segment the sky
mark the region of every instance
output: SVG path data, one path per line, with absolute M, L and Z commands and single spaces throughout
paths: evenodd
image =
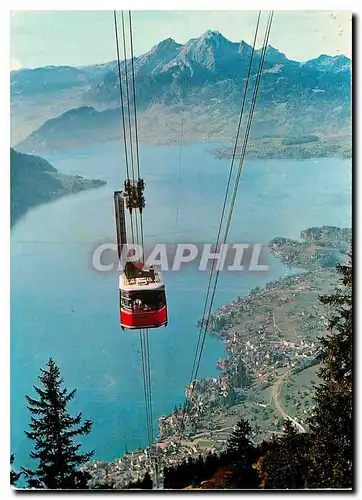
M 113 11 L 38 11 L 13 10 L 10 15 L 11 47 L 10 59 L 11 69 L 31 68 L 49 65 L 65 65 L 78 66 L 109 61 L 116 59 L 113 17 Z M 257 15 L 257 11 L 142 11 L 138 10 L 132 13 L 134 40 L 134 52 L 136 56 L 148 51 L 154 45 L 166 38 L 170 37 L 181 43 L 185 43 L 191 38 L 197 37 L 209 29 L 220 31 L 225 37 L 232 41 L 243 41 L 252 44 Z M 285 53 L 288 58 L 303 61 L 317 57 L 321 54 L 335 55 L 344 54 L 351 58 L 351 13 L 347 11 L 297 11 L 275 11 L 273 24 L 269 41 L 270 45 Z M 265 26 L 268 12 L 264 12 L 262 18 Z M 263 30 L 260 30 L 260 39 L 257 45 L 261 47 Z M 119 11 L 118 16 L 121 25 L 121 15 Z

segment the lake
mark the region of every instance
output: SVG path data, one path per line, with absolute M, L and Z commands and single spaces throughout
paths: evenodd
M 31 445 L 24 433 L 30 419 L 24 395 L 32 395 L 40 371 L 51 355 L 59 366 L 68 388 L 77 388 L 76 398 L 71 407 L 73 412 L 79 411 L 94 422 L 92 434 L 83 439 L 86 449 L 96 449 L 95 459 L 111 460 L 123 455 L 126 445 L 129 450 L 146 445 L 146 434 L 138 334 L 120 330 L 118 306 L 118 282 L 116 273 L 98 273 L 91 268 L 91 255 L 98 242 L 115 242 L 113 191 L 122 188 L 124 174 L 123 151 L 118 143 L 108 143 L 87 148 L 44 156 L 61 172 L 106 179 L 107 186 L 66 197 L 31 210 L 12 228 L 11 236 L 11 450 L 16 456 L 16 465 L 31 466 L 28 456 Z M 351 226 L 351 161 L 330 158 L 315 160 L 251 160 L 245 162 L 228 241 L 266 243 L 275 236 L 298 238 L 303 229 L 320 225 Z M 146 183 L 146 208 L 144 215 L 145 242 L 215 242 L 230 160 L 214 158 L 208 150 L 220 147 L 221 143 L 184 145 L 180 167 L 180 147 L 143 145 L 140 152 L 142 176 Z M 185 387 L 189 380 L 198 333 L 196 322 L 202 315 L 208 274 L 191 265 L 176 273 L 164 273 L 167 290 L 169 317 L 169 327 L 150 331 L 150 349 L 154 424 L 158 416 L 172 411 L 175 405 L 183 402 Z M 288 269 L 268 254 L 269 272 L 221 274 L 214 305 L 218 307 L 239 295 L 246 295 L 253 287 L 284 276 Z M 208 336 L 198 377 L 217 376 L 216 362 L 225 352 L 222 343 L 213 336 Z

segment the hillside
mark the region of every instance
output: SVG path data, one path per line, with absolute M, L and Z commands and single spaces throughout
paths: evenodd
M 251 439 L 256 443 L 282 434 L 285 420 L 290 420 L 295 428 L 302 432 L 308 429 L 306 423 L 314 408 L 313 393 L 311 389 L 318 381 L 317 373 L 320 366 L 320 348 L 319 339 L 327 333 L 329 310 L 318 300 L 321 294 L 329 294 L 338 284 L 338 275 L 331 261 L 327 267 L 323 259 L 310 260 L 314 264 L 308 267 L 308 259 L 296 263 L 312 270 L 272 282 L 261 288 L 257 287 L 245 297 L 238 297 L 212 314 L 208 328 L 224 342 L 226 350 L 225 359 L 219 359 L 217 365 L 220 371 L 218 378 L 197 380 L 194 386 L 191 405 L 184 420 L 185 430 L 181 444 L 177 435 L 183 415 L 183 408 L 176 408 L 170 415 L 163 415 L 158 419 L 159 429 L 156 450 L 159 462 L 163 465 L 174 467 L 189 458 L 223 450 L 234 425 L 241 417 L 248 420 L 251 426 Z M 144 450 L 136 450 L 111 463 L 102 461 L 92 462 L 87 469 L 91 475 L 92 484 L 101 484 L 107 477 L 107 483 L 116 489 L 135 479 L 153 466 Z M 339 250 L 345 259 L 351 236 L 351 229 L 329 226 L 309 228 L 301 232 L 301 238 L 308 246 L 313 245 L 316 252 L 319 247 L 328 253 L 330 248 Z M 190 396 L 190 385 L 185 392 Z
M 332 268 L 344 262 L 351 244 L 352 236 L 352 230 L 349 228 L 341 228 L 330 226 L 324 226 L 320 228 L 315 227 L 304 230 L 301 234 L 300 241 L 293 240 L 279 237 L 273 239 L 269 244 L 269 250 L 285 264 L 292 267 L 299 267 L 311 270 L 322 268 Z
M 107 183 L 105 181 L 96 179 L 91 180 L 78 176 L 62 175 L 47 161 L 39 156 L 23 154 L 11 148 L 10 150 L 11 192 L 11 225 L 15 224 L 18 219 L 25 214 L 28 209 L 35 206 L 55 199 L 67 194 L 74 193 L 84 190 L 98 187 Z
M 137 104 L 139 109 L 140 141 L 165 143 L 179 141 L 181 121 L 183 115 L 185 141 L 218 140 L 230 140 L 234 137 L 252 47 L 244 42 L 230 42 L 220 32 L 209 31 L 183 45 L 169 38 L 159 43 L 146 53 L 134 59 Z M 43 145 L 43 151 L 47 148 L 67 147 L 71 144 L 118 137 L 120 117 L 118 80 L 115 60 L 105 64 L 77 68 L 51 67 L 11 72 L 12 141 L 23 151 L 29 151 L 32 144 Z M 302 135 L 318 134 L 323 136 L 350 134 L 350 112 L 351 61 L 344 56 L 334 57 L 325 55 L 303 64 L 289 59 L 275 48 L 269 46 L 265 62 L 251 136 L 255 139 L 262 137 L 298 137 Z M 68 129 L 70 108 L 72 117 L 77 124 L 77 137 L 73 135 L 74 128 Z M 260 51 L 256 51 L 252 69 L 253 78 L 257 73 Z M 123 78 L 126 69 L 131 72 L 131 60 L 121 63 Z M 95 109 L 84 119 L 84 106 Z
M 296 138 L 290 137 L 265 137 L 249 141 L 245 156 L 249 159 L 305 159 L 316 158 L 337 157 L 345 159 L 352 157 L 352 147 L 351 134 L 346 135 L 340 135 L 327 137 L 309 136 L 301 136 Z M 230 146 L 216 149 L 210 152 L 217 158 L 232 158 L 234 146 Z M 313 137 L 314 139 L 307 140 L 306 137 Z
M 193 394 L 193 403 L 185 419 L 185 432 L 181 444 L 176 434 L 180 427 L 183 412 L 181 408 L 159 418 L 159 432 L 156 449 L 160 464 L 175 467 L 184 460 L 224 449 L 226 441 L 240 417 L 247 419 L 252 427 L 251 437 L 255 443 L 280 433 L 285 419 L 290 417 L 296 426 L 303 426 L 306 415 L 311 413 L 313 405 L 310 385 L 315 383 L 318 351 L 318 338 L 326 333 L 325 307 L 318 302 L 318 294 L 331 292 L 337 281 L 337 275 L 334 269 L 324 269 L 270 283 L 261 289 L 255 289 L 246 298 L 239 298 L 217 311 L 233 313 L 234 323 L 219 334 L 226 347 L 227 358 L 219 361 L 220 374 L 218 378 L 203 379 L 197 382 Z M 112 462 L 94 461 L 86 468 L 92 477 L 92 482 L 100 484 L 105 480 L 115 488 L 119 488 L 136 479 L 153 466 L 144 450 L 135 450 Z

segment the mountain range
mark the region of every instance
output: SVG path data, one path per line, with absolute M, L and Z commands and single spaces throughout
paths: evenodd
M 182 121 L 185 141 L 194 140 L 231 139 L 235 132 L 252 50 L 251 46 L 244 42 L 231 42 L 218 32 L 210 31 L 181 45 L 169 37 L 153 47 L 148 52 L 133 59 L 141 141 L 162 142 L 179 141 Z M 24 69 L 11 72 L 12 143 L 23 151 L 34 151 L 68 147 L 67 143 L 75 144 L 118 137 L 121 116 L 119 108 L 120 98 L 117 63 L 111 60 L 107 63 L 81 67 L 55 66 L 33 69 Z M 304 63 L 291 60 L 275 48 L 268 46 L 262 74 L 252 132 L 253 139 L 266 136 L 283 137 L 316 134 L 320 136 L 345 135 L 350 133 L 351 119 L 351 60 L 344 55 L 334 56 L 323 55 Z M 132 61 L 121 61 L 123 91 L 126 95 L 125 75 L 131 76 Z M 258 72 L 261 53 L 260 49 L 254 52 L 251 76 L 252 84 Z M 251 84 L 246 102 L 250 102 L 253 89 Z M 133 100 L 132 85 L 129 85 L 129 99 Z

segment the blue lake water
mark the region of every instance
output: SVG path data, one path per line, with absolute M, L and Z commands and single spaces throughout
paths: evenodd
M 112 460 L 122 455 L 126 445 L 129 450 L 146 444 L 145 420 L 138 334 L 124 332 L 119 328 L 117 275 L 97 273 L 91 267 L 91 256 L 97 242 L 115 241 L 113 190 L 122 188 L 124 174 L 123 153 L 119 144 L 111 143 L 70 152 L 45 156 L 59 171 L 107 180 L 107 186 L 67 197 L 31 210 L 14 227 L 11 234 L 11 449 L 16 456 L 16 464 L 27 466 L 31 464 L 28 455 L 31 446 L 24 433 L 30 418 L 24 394 L 31 394 L 41 368 L 51 355 L 60 367 L 68 388 L 78 388 L 72 407 L 94 422 L 92 434 L 84 438 L 87 448 L 94 448 L 96 459 Z M 346 227 L 351 225 L 351 163 L 345 159 L 246 161 L 228 240 L 266 243 L 275 236 L 298 238 L 302 230 L 310 226 L 333 225 Z M 146 180 L 146 210 L 144 214 L 145 240 L 149 242 L 214 242 L 230 161 L 216 159 L 207 151 L 220 145 L 216 144 L 184 145 L 179 177 L 179 146 L 141 146 L 142 177 Z M 185 386 L 189 379 L 198 333 L 196 321 L 201 317 L 208 275 L 197 270 L 196 266 L 189 266 L 179 273 L 165 273 L 169 313 L 169 327 L 150 331 L 153 413 L 156 427 L 156 418 L 173 410 L 175 404 L 183 402 Z M 227 273 L 221 275 L 215 300 L 215 308 L 239 295 L 245 295 L 253 287 L 284 276 L 286 268 L 269 255 L 270 271 L 255 273 Z M 207 340 L 198 377 L 216 376 L 216 359 L 224 354 L 223 344 L 210 335 Z M 175 235 L 177 206 L 179 210 L 178 231 Z

